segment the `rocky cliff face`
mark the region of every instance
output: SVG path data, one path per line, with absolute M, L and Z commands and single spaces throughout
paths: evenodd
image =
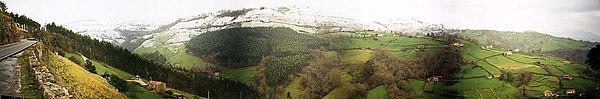
M 4 14 L 0 14 L 0 17 L 2 17 L 0 20 L 0 45 L 3 45 L 12 43 L 20 41 L 20 39 L 27 37 L 32 37 L 24 32 L 27 31 L 16 26 L 16 24 L 11 17 Z

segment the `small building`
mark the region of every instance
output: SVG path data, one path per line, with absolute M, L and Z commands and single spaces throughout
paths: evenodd
M 553 95 L 552 91 L 548 90 L 546 90 L 543 92 L 545 97 L 549 97 L 553 96 Z
M 506 52 L 501 54 L 504 56 L 509 56 L 513 54 L 512 52 Z
M 421 44 L 420 44 L 416 46 L 416 49 L 422 51 L 426 50 L 425 49 L 425 45 Z
M 563 77 L 563 79 L 572 80 L 573 80 L 573 77 L 567 74 L 566 73 Z
M 428 82 L 434 82 L 441 81 L 442 80 L 442 76 L 435 76 L 427 78 Z
M 155 90 L 156 93 L 162 93 L 167 90 L 166 85 L 166 83 L 157 81 L 149 81 L 148 84 L 148 89 L 151 89 Z
M 512 52 L 520 52 L 520 49 L 513 49 Z
M 136 76 L 129 79 L 131 80 L 140 80 L 140 76 L 139 75 L 134 75 Z
M 463 44 L 458 43 L 454 43 L 450 45 L 458 47 L 463 47 L 465 45 Z
M 493 48 L 493 45 L 489 45 L 484 47 L 487 49 L 489 49 Z
M 576 94 L 576 90 L 574 89 L 569 89 L 565 90 L 566 94 L 569 95 L 575 95 Z

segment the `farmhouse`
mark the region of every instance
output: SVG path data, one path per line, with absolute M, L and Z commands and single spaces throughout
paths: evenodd
M 543 92 L 545 97 L 549 97 L 553 96 L 553 95 L 552 91 L 548 90 L 546 90 Z
M 501 54 L 504 56 L 509 56 L 513 54 L 512 52 L 506 52 Z
M 484 47 L 487 49 L 489 49 L 493 48 L 493 45 L 489 45 Z
M 520 49 L 513 49 L 512 52 L 520 52 Z
M 167 87 L 166 89 L 166 83 L 157 81 L 149 81 L 148 84 L 147 88 L 150 89 L 154 89 L 156 93 L 164 93 L 162 92 L 166 91 Z
M 563 77 L 563 79 L 572 80 L 573 80 L 573 77 L 567 74 L 566 73 Z
M 566 94 L 568 95 L 572 95 L 576 94 L 576 90 L 574 89 L 567 89 L 569 90 L 565 90 Z
M 455 43 L 451 44 L 452 46 L 459 47 L 463 47 L 465 45 L 463 44 L 458 43 Z
M 435 76 L 427 78 L 427 81 L 430 82 L 434 82 L 441 81 L 442 80 L 442 76 Z

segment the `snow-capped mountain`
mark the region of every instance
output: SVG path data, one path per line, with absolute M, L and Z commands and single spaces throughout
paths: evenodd
M 180 50 L 180 46 L 195 36 L 206 32 L 235 27 L 288 27 L 300 33 L 312 34 L 319 33 L 344 31 L 348 32 L 369 30 L 376 31 L 380 31 L 390 33 L 401 33 L 407 35 L 422 35 L 434 33 L 445 33 L 445 28 L 440 24 L 430 24 L 413 19 L 396 19 L 383 22 L 379 22 L 360 20 L 335 16 L 328 16 L 320 14 L 313 10 L 307 8 L 287 7 L 280 7 L 270 8 L 263 7 L 259 8 L 252 8 L 236 10 L 224 10 L 216 12 L 202 14 L 185 18 L 181 18 L 172 22 L 165 22 L 161 24 L 130 23 L 126 23 L 103 25 L 98 25 L 92 21 L 75 22 L 66 26 L 77 31 L 82 34 L 91 36 L 102 40 L 109 41 L 122 46 L 126 45 L 134 49 L 164 47 L 168 47 L 168 50 L 175 51 Z M 139 44 L 136 43 L 143 42 Z
M 63 25 L 70 29 L 71 29 L 75 32 L 80 34 L 89 36 L 96 39 L 109 42 L 114 44 L 119 45 L 131 50 L 135 49 L 139 44 L 134 43 L 142 43 L 145 39 L 149 39 L 149 37 L 144 38 L 143 35 L 152 34 L 153 31 L 159 28 L 163 24 L 168 22 L 148 21 L 129 21 L 120 23 L 116 23 L 104 22 L 96 20 L 82 20 L 78 21 L 70 22 Z M 134 45 L 133 48 L 129 46 Z

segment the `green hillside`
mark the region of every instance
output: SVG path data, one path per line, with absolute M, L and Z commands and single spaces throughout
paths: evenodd
M 463 36 L 484 46 L 493 45 L 493 48 L 510 50 L 517 49 L 524 52 L 554 56 L 563 58 L 580 63 L 583 63 L 588 50 L 598 44 L 586 41 L 574 40 L 569 38 L 565 38 L 557 37 L 537 32 L 528 31 L 526 32 L 496 31 L 494 30 L 453 30 L 450 32 Z

